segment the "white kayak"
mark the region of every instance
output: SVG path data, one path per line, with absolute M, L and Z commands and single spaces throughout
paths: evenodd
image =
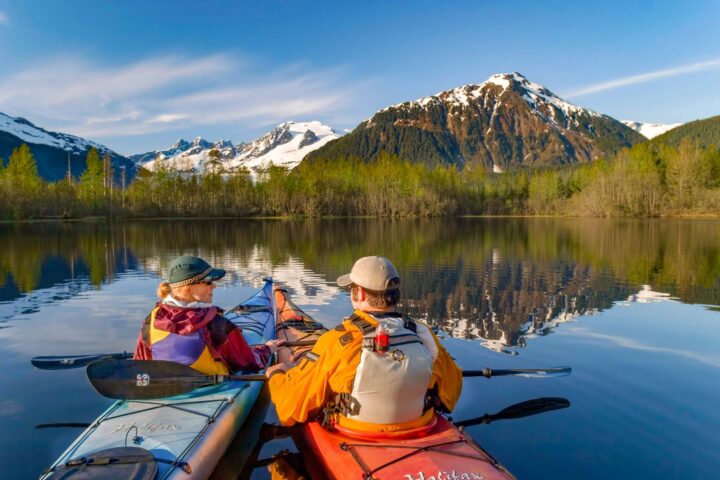
M 92 423 L 42 475 L 41 479 L 50 480 L 63 478 L 92 479 L 132 478 L 139 479 L 203 479 L 209 476 L 246 419 L 262 388 L 262 381 L 232 381 L 196 389 L 189 393 L 161 399 L 143 400 L 118 400 Z M 249 344 L 259 344 L 275 337 L 275 311 L 271 279 L 267 279 L 263 287 L 247 301 L 227 312 L 225 316 L 239 326 Z

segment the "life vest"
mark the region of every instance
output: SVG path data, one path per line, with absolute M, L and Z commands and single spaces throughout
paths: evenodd
M 422 342 L 416 331 L 416 323 L 407 317 L 387 316 L 372 319 L 387 328 L 388 344 L 386 351 L 379 351 L 376 347 L 376 328 L 363 318 L 367 313 L 358 311 L 351 318 L 351 324 L 363 332 L 362 350 L 351 393 L 344 403 L 347 407 L 343 413 L 350 423 L 399 424 L 416 421 L 424 417 L 425 397 L 429 384 L 433 367 L 432 355 Z
M 153 360 L 167 360 L 177 362 L 191 367 L 203 373 L 210 375 L 228 375 L 229 371 L 224 362 L 215 359 L 205 340 L 205 326 L 192 333 L 182 335 L 155 328 L 155 319 L 159 306 L 150 313 L 149 334 L 152 356 Z

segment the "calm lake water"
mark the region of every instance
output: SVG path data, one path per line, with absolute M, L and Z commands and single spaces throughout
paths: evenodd
M 360 255 L 379 254 L 392 258 L 402 275 L 403 310 L 440 328 L 449 351 L 465 369 L 572 366 L 571 377 L 536 379 L 509 377 L 466 379 L 454 419 L 461 420 L 496 412 L 514 403 L 542 396 L 566 397 L 572 407 L 525 418 L 469 427 L 470 434 L 520 479 L 717 478 L 720 466 L 720 221 L 615 221 L 572 219 L 444 219 L 415 221 L 340 220 L 305 222 L 283 221 L 195 221 L 108 223 L 41 223 L 0 226 L 0 351 L 4 364 L 0 372 L 0 466 L 1 478 L 35 478 L 81 431 L 72 428 L 36 429 L 37 424 L 59 422 L 90 422 L 112 402 L 94 393 L 81 370 L 43 371 L 32 368 L 29 358 L 40 355 L 75 354 L 132 350 L 140 323 L 155 302 L 154 292 L 171 259 L 185 252 L 199 255 L 230 272 L 216 294 L 216 303 L 227 308 L 246 298 L 267 274 L 288 288 L 296 302 L 323 323 L 333 325 L 351 311 L 348 296 L 333 283 Z M 268 444 L 263 455 L 293 446 L 286 440 Z M 268 478 L 264 471 L 256 471 L 251 478 Z M 216 475 L 228 479 L 229 468 Z

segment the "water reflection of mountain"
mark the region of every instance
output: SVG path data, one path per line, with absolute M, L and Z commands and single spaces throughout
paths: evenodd
M 114 280 L 120 271 L 138 270 L 164 276 L 168 263 L 180 253 L 198 254 L 229 271 L 229 281 L 252 284 L 268 273 L 291 288 L 300 304 L 324 304 L 339 295 L 334 279 L 349 270 L 355 258 L 377 253 L 392 258 L 403 275 L 404 310 L 462 338 L 483 338 L 491 345 L 522 345 L 529 337 L 547 334 L 555 326 L 578 316 L 600 311 L 639 292 L 643 284 L 689 303 L 720 304 L 720 223 L 711 221 L 633 221 L 566 219 L 425 219 L 421 220 L 233 221 L 172 220 L 117 223 L 52 223 L 0 226 L 0 240 L 6 249 L 0 252 L 0 293 L 7 300 L 57 285 L 72 291 L 70 278 L 87 278 L 86 283 L 98 287 Z
M 417 284 L 414 278 L 406 288 L 408 298 L 406 310 L 417 317 L 424 318 L 455 337 L 485 339 L 488 347 L 502 349 L 507 346 L 523 346 L 528 337 L 546 335 L 557 325 L 571 320 L 580 315 L 585 315 L 610 307 L 615 300 L 626 298 L 634 289 L 609 280 L 609 272 L 563 261 L 544 263 L 534 263 L 525 258 L 499 257 L 495 250 L 495 261 L 490 256 L 482 268 L 455 265 L 454 275 L 445 276 L 445 280 L 432 286 Z
M 339 288 L 327 281 L 325 277 L 305 267 L 301 260 L 290 255 L 281 261 L 277 258 L 273 263 L 271 251 L 256 244 L 252 250 L 244 252 L 244 256 L 240 257 L 232 249 L 223 249 L 204 256 L 214 265 L 222 266 L 227 272 L 221 283 L 230 284 L 239 284 L 261 286 L 263 277 L 268 276 L 273 278 L 276 284 L 282 285 L 291 291 L 294 301 L 301 304 L 323 305 L 329 302 L 338 294 Z M 167 278 L 168 270 L 168 261 L 161 261 L 158 257 L 147 259 L 145 263 L 146 268 L 154 272 L 161 278 Z

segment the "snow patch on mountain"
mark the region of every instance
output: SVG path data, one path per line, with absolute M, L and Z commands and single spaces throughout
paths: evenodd
M 500 100 L 495 104 L 495 110 L 501 103 L 502 94 L 508 89 L 516 88 L 530 107 L 542 116 L 546 118 L 547 107 L 552 107 L 562 113 L 565 118 L 579 114 L 585 114 L 593 116 L 601 116 L 601 114 L 589 109 L 577 106 L 562 99 L 543 86 L 530 81 L 520 73 L 515 73 L 493 75 L 481 84 L 469 84 L 416 100 L 393 105 L 382 109 L 378 113 L 392 109 L 401 109 L 410 110 L 416 108 L 425 108 L 432 104 L 444 103 L 452 107 L 468 107 L 480 100 L 485 100 L 489 89 L 500 87 L 501 91 L 495 97 Z M 558 114 L 553 114 L 549 120 L 554 121 Z
M 192 143 L 181 139 L 172 146 L 164 150 L 135 155 L 129 157 L 140 163 L 144 168 L 153 171 L 161 166 L 188 173 L 202 173 L 216 166 L 220 172 L 232 173 L 247 169 L 253 174 L 272 165 L 285 167 L 291 169 L 297 166 L 308 153 L 321 147 L 330 141 L 340 136 L 331 128 L 317 121 L 305 122 L 294 122 L 290 121 L 281 124 L 263 136 L 251 142 L 234 145 L 228 140 L 212 143 L 198 137 Z M 214 166 L 210 151 L 218 151 L 218 164 Z
M 681 123 L 669 124 L 649 123 L 626 120 L 623 120 L 622 123 L 636 131 L 647 138 L 651 139 L 683 124 Z
M 107 152 L 119 157 L 120 155 L 100 144 L 71 135 L 62 133 L 48 131 L 36 126 L 26 119 L 19 117 L 13 118 L 0 112 L 0 130 L 7 132 L 30 144 L 39 144 L 52 146 L 72 153 L 81 154 L 88 151 L 92 147 L 96 148 L 101 154 Z

